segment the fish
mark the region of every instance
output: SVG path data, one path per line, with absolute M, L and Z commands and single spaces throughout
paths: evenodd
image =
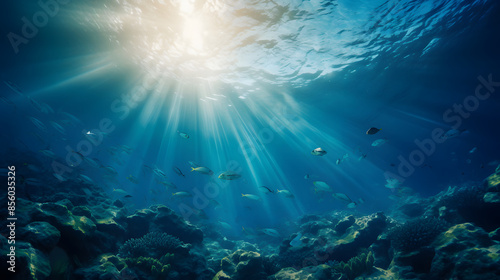
M 368 135 L 373 135 L 379 132 L 382 129 L 374 128 L 376 127 L 372 127 L 370 128 L 366 131 L 367 136 Z
M 466 129 L 460 129 L 462 130 L 454 129 L 449 129 L 445 134 L 441 135 L 440 139 L 445 140 L 450 139 L 458 136 L 467 131 Z
M 107 173 L 110 175 L 114 176 L 118 174 L 118 172 L 111 166 L 102 166 L 102 167 L 106 172 Z
M 153 171 L 157 176 L 161 178 L 165 178 L 167 177 L 165 173 L 160 169 L 159 168 L 155 168 Z
M 40 180 L 33 178 L 26 178 L 25 181 L 26 183 L 31 185 L 38 186 L 42 185 L 42 182 Z
M 477 149 L 477 147 L 473 147 L 469 152 L 470 154 L 474 153 Z
M 372 142 L 371 146 L 377 147 L 375 146 L 380 146 L 387 142 L 387 139 L 383 138 L 385 139 L 378 139 L 373 142 Z
M 192 194 L 188 192 L 182 191 L 178 192 L 172 193 L 172 196 L 175 196 L 181 198 L 188 197 L 192 197 Z
M 9 105 L 16 107 L 15 103 L 14 103 L 8 98 L 4 96 L 0 96 L 0 100 Z
M 195 167 L 197 168 L 192 167 L 191 173 L 193 171 L 195 171 L 199 173 L 209 175 L 213 175 L 213 170 L 212 172 L 209 168 L 205 167 Z
M 128 154 L 131 154 L 132 150 L 132 148 L 126 145 L 120 145 L 119 148 L 124 152 Z
M 40 130 L 42 131 L 46 131 L 47 129 L 46 127 L 41 121 L 34 117 L 29 117 L 30 121 Z
M 343 193 L 333 193 L 332 195 L 333 197 L 342 201 L 349 202 L 349 203 L 353 201 L 345 194 Z
M 101 165 L 98 160 L 99 159 L 92 159 L 87 157 L 83 157 L 83 159 L 86 163 L 95 168 L 100 168 L 101 166 Z
M 53 173 L 53 176 L 58 179 L 58 180 L 62 182 L 66 181 L 66 180 L 63 176 L 59 175 L 61 174 Z
M 173 170 L 177 175 L 185 177 L 185 176 L 179 168 L 175 166 L 172 167 Z
M 30 97 L 28 97 L 29 100 L 33 107 L 38 111 L 42 113 L 46 113 L 44 111 L 44 107 L 37 101 L 34 99 Z
M 356 207 L 358 205 L 354 202 L 350 202 L 352 203 L 347 204 L 347 208 L 350 208 L 351 209 Z
M 332 191 L 330 186 L 326 183 L 322 181 L 314 181 L 313 183 L 316 188 L 316 190 L 323 191 Z
M 307 174 L 304 176 L 304 180 L 305 178 L 306 180 L 310 178 L 310 176 L 311 175 Z
M 286 190 L 279 190 L 278 188 L 277 193 L 280 194 L 281 194 L 285 196 L 286 197 L 290 198 L 294 198 L 294 196 L 290 191 Z
M 322 156 L 328 153 L 320 147 L 317 148 L 311 151 L 311 154 L 317 156 Z
M 66 130 L 59 124 L 53 121 L 50 121 L 50 123 L 55 130 L 56 130 L 63 135 L 66 135 Z
M 130 175 L 125 178 L 127 179 L 131 182 L 135 184 L 138 184 L 138 182 L 137 178 L 132 175 Z
M 241 177 L 241 175 L 233 172 L 231 171 L 226 171 L 218 176 L 219 179 L 224 180 L 233 180 L 237 179 Z
M 124 191 L 126 190 L 120 189 L 113 189 L 113 192 L 119 195 L 124 196 L 128 195 L 128 192 Z
M 294 247 L 298 247 L 302 245 L 303 244 L 301 240 L 302 236 L 301 232 L 300 234 L 299 232 L 296 237 L 289 242 L 290 246 Z
M 49 105 L 45 103 L 40 103 L 40 104 L 42 111 L 40 112 L 47 114 L 51 113 L 52 115 L 54 112 L 53 108 Z
M 270 193 L 274 193 L 274 191 L 269 188 L 265 186 L 261 186 L 261 188 L 265 188 L 263 189 L 267 190 L 266 194 Z
M 227 222 L 219 221 L 218 222 L 222 227 L 223 228 L 227 230 L 230 230 L 232 228 L 231 225 L 230 226 Z
M 177 132 L 179 135 L 180 136 L 183 138 L 187 139 L 191 137 L 186 133 L 177 131 Z
M 336 164 L 338 165 L 343 162 L 343 161 L 349 157 L 349 156 L 347 153 L 343 155 L 342 158 L 337 159 Z
M 20 95 L 23 95 L 22 91 L 18 85 L 11 81 L 5 80 L 4 79 L 4 83 L 12 90 L 16 93 Z
M 242 194 L 242 198 L 243 197 L 253 200 L 257 200 L 256 201 L 260 200 L 260 197 L 256 195 L 250 194 Z
M 280 237 L 280 234 L 274 229 L 270 228 L 267 228 L 260 230 L 267 235 L 274 237 Z
M 55 159 L 56 157 L 56 155 L 51 150 L 47 149 L 45 150 L 39 150 L 40 153 L 45 156 L 50 158 Z
M 85 182 L 92 185 L 94 184 L 94 181 L 92 179 L 85 175 L 81 174 L 80 175 L 80 176 L 83 180 Z

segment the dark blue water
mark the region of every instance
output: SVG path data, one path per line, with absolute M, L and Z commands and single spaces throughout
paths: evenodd
M 493 172 L 500 163 L 499 141 L 500 69 L 498 4 L 494 1 L 262 1 L 230 3 L 161 4 L 157 1 L 142 5 L 119 1 L 72 1 L 58 5 L 58 10 L 37 28 L 30 39 L 23 32 L 23 16 L 32 23 L 34 14 L 43 10 L 39 5 L 5 1 L 2 18 L 2 52 L 1 117 L 3 157 L 22 167 L 33 163 L 40 172 L 25 171 L 27 177 L 35 176 L 43 182 L 54 181 L 54 172 L 68 180 L 88 176 L 102 190 L 117 198 L 124 196 L 118 189 L 132 196 L 126 203 L 133 209 L 163 203 L 193 221 L 216 225 L 220 220 L 231 225 L 233 234 L 241 232 L 241 228 L 277 227 L 304 214 L 336 210 L 366 213 L 389 210 L 393 205 L 414 195 L 429 196 L 453 186 L 481 180 Z M 190 160 L 211 169 L 214 176 L 191 172 Z M 232 181 L 219 180 L 216 176 L 229 169 L 242 177 Z M 453 138 L 431 137 L 434 129 L 442 133 L 454 129 L 461 132 Z M 266 192 L 261 186 L 290 191 L 295 198 Z M 332 189 L 325 192 L 315 191 L 313 181 L 325 181 Z M 332 197 L 335 192 L 347 195 L 356 205 Z M 311 151 L 319 146 L 328 152 L 325 156 L 312 156 Z M 383 129 L 375 135 L 364 134 L 371 126 Z M 171 193 L 190 192 L 192 197 L 178 198 Z M 385 187 L 389 179 L 399 180 L 394 188 Z M 41 121 L 47 129 L 36 127 L 31 118 Z M 372 142 L 382 138 L 386 143 L 375 147 Z M 258 195 L 260 200 L 253 200 L 241 194 Z M 54 158 L 43 154 L 42 149 L 54 152 Z M 172 170 L 175 165 L 185 176 L 179 176 Z M 414 141 L 427 143 L 427 152 Z M 177 131 L 188 133 L 189 139 L 182 138 Z M 165 177 L 155 174 L 154 169 L 164 171 Z M 454 103 L 464 108 L 461 116 Z M 17 84 L 17 92 L 6 84 Z M 110 174 L 108 167 L 115 169 L 117 174 Z

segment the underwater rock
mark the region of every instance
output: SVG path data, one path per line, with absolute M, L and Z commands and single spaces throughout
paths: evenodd
M 493 240 L 500 241 L 500 228 L 497 228 L 497 229 L 489 233 L 489 237 Z
M 16 266 L 17 270 L 13 279 L 11 274 L 10 277 L 5 279 L 22 280 L 40 280 L 47 279 L 51 272 L 51 268 L 48 256 L 41 251 L 32 247 L 30 243 L 22 242 L 16 242 Z
M 487 192 L 483 197 L 484 202 L 488 204 L 496 205 L 500 205 L 500 193 L 498 192 Z
M 432 245 L 435 248 L 436 254 L 432 262 L 431 275 L 432 279 L 452 279 L 455 277 L 460 277 L 460 279 L 495 279 L 494 275 L 500 275 L 500 262 L 499 253 L 500 245 L 496 242 L 491 240 L 487 232 L 480 228 L 469 223 L 454 225 L 436 238 Z
M 74 216 L 65 205 L 49 202 L 47 203 L 42 203 L 33 217 L 34 220 L 45 221 L 56 227 L 62 233 L 62 238 L 76 240 L 89 237 L 96 231 L 96 225 L 88 218 L 84 216 Z
M 264 271 L 263 261 L 261 255 L 257 252 L 238 250 L 232 254 L 226 257 L 221 260 L 221 269 L 213 279 L 221 279 L 244 280 L 255 280 L 266 279 L 266 275 Z
M 108 217 L 110 218 L 100 219 L 95 222 L 98 231 L 112 235 L 116 235 L 120 236 L 124 234 L 125 233 L 125 229 L 113 219 L 114 218 Z
M 342 220 L 337 223 L 334 228 L 336 232 L 340 234 L 344 234 L 348 228 L 352 226 L 355 222 L 355 219 L 353 215 L 349 215 L 351 216 L 346 217 Z
M 380 212 L 357 219 L 356 222 L 359 228 L 350 232 L 342 239 L 336 242 L 336 245 L 330 250 L 329 255 L 330 255 L 329 260 L 347 261 L 358 254 L 362 248 L 367 248 L 376 241 L 378 237 L 385 229 L 387 225 L 387 217 L 381 212 Z
M 90 219 L 93 219 L 92 211 L 87 207 L 85 206 L 76 206 L 71 210 L 74 215 L 80 216 L 84 216 Z
M 198 244 L 202 243 L 203 239 L 203 232 L 195 226 L 186 221 L 169 208 L 165 206 L 159 205 L 161 206 L 152 206 L 151 209 L 156 212 L 156 214 L 153 219 L 151 223 L 151 230 L 153 231 L 158 230 L 169 234 L 178 237 L 181 241 L 194 244 Z
M 332 269 L 330 266 L 322 264 L 317 266 L 306 267 L 299 270 L 289 267 L 290 268 L 285 268 L 281 270 L 277 273 L 269 277 L 268 276 L 268 280 L 321 280 L 340 279 L 339 277 L 335 278 L 332 278 Z
M 31 243 L 35 248 L 40 249 L 45 251 L 49 251 L 55 247 L 59 240 L 61 236 L 59 230 L 50 224 L 46 222 L 33 222 L 19 230 L 19 235 L 22 239 L 27 241 Z
M 374 254 L 374 264 L 375 266 L 383 269 L 387 269 L 390 265 L 393 258 L 393 250 L 391 250 L 391 242 L 389 238 L 388 238 L 386 234 L 383 234 L 379 236 L 379 237 L 370 247 L 371 250 Z
M 323 219 L 321 220 L 309 221 L 305 223 L 300 226 L 302 232 L 304 233 L 308 233 L 313 235 L 317 234 L 319 230 L 326 228 L 330 228 L 335 224 L 330 221 Z
M 405 204 L 400 207 L 399 208 L 400 211 L 407 216 L 411 218 L 413 218 L 421 216 L 424 212 L 425 209 L 424 208 L 420 203 L 408 203 L 410 204 Z
M 430 272 L 433 259 L 435 255 L 434 248 L 426 246 L 410 252 L 397 252 L 394 257 L 394 261 L 396 265 L 403 266 L 411 266 L 413 271 L 414 272 L 420 274 L 426 274 Z

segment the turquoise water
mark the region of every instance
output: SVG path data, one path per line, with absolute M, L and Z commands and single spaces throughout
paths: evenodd
M 1 102 L 2 152 L 27 178 L 34 176 L 27 166 L 35 166 L 41 185 L 24 187 L 29 195 L 30 188 L 43 189 L 57 178 L 63 180 L 89 178 L 96 186 L 115 198 L 124 199 L 131 210 L 162 203 L 194 223 L 207 224 L 229 223 L 226 234 L 239 235 L 242 228 L 283 228 L 284 224 L 305 214 L 341 211 L 364 213 L 389 210 L 400 201 L 414 195 L 429 196 L 453 186 L 483 180 L 500 164 L 498 124 L 499 38 L 498 4 L 494 1 L 230 1 L 114 1 L 56 2 L 46 10 L 41 5 L 6 1 L 7 13 L 2 19 L 2 67 Z M 213 176 L 192 171 L 190 161 L 213 170 Z M 233 171 L 242 177 L 229 181 L 217 178 L 224 171 Z M 315 190 L 314 180 L 325 182 L 332 190 Z M 310 151 L 320 147 L 328 152 L 323 156 L 313 156 Z M 289 191 L 293 198 L 283 193 L 271 193 L 262 187 Z M 365 134 L 370 127 L 382 128 L 376 135 Z M 454 129 L 453 137 L 433 136 Z M 193 197 L 172 196 L 176 192 L 189 192 Z M 257 195 L 260 200 L 253 200 L 241 194 Z M 383 139 L 381 146 L 371 145 L 376 139 Z M 176 174 L 172 167 L 177 167 L 185 176 Z M 463 105 L 462 114 L 454 104 Z

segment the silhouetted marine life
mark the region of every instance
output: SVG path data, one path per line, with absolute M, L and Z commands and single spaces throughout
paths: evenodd
M 374 128 L 376 127 L 372 127 L 370 128 L 366 131 L 367 136 L 368 135 L 372 135 L 377 133 L 382 129 Z

